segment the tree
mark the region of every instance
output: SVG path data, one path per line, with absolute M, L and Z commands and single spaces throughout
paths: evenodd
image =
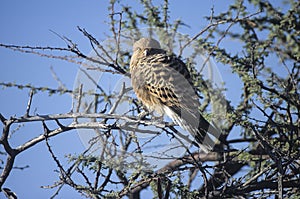
M 58 35 L 66 43 L 66 47 L 41 47 L 0 44 L 4 48 L 49 58 L 59 59 L 81 65 L 82 72 L 75 89 L 40 87 L 9 82 L 4 82 L 0 84 L 8 90 L 14 87 L 30 89 L 30 93 L 25 115 L 21 116 L 0 116 L 3 126 L 1 138 L 3 165 L 0 181 L 0 186 L 8 198 L 14 198 L 13 187 L 5 188 L 5 182 L 13 169 L 17 169 L 14 162 L 18 155 L 39 144 L 45 144 L 58 169 L 58 180 L 50 188 L 57 189 L 53 196 L 57 196 L 63 186 L 69 186 L 86 197 L 93 198 L 140 198 L 142 191 L 146 189 L 158 198 L 265 198 L 275 195 L 279 198 L 300 198 L 299 140 L 300 128 L 299 66 L 300 3 L 295 1 L 286 2 L 284 11 L 280 11 L 272 2 L 251 0 L 247 1 L 236 1 L 224 13 L 215 13 L 212 7 L 211 16 L 207 16 L 207 26 L 194 35 L 183 35 L 178 32 L 187 24 L 180 20 L 170 21 L 168 0 L 161 5 L 150 1 L 140 1 L 144 10 L 140 12 L 117 1 L 111 1 L 109 5 L 111 37 L 105 42 L 100 42 L 84 28 L 78 27 L 79 31 L 87 38 L 93 50 L 91 54 L 85 54 L 71 39 Z M 202 97 L 200 110 L 207 113 L 206 118 L 215 124 L 222 132 L 215 150 L 208 153 L 199 152 L 196 147 L 185 141 L 192 139 L 181 133 L 180 129 L 171 122 L 158 120 L 152 116 L 142 116 L 143 108 L 133 95 L 130 86 L 126 83 L 120 83 L 118 92 L 110 92 L 99 83 L 96 74 L 105 76 L 115 81 L 130 76 L 128 68 L 131 54 L 132 41 L 146 35 L 158 38 L 166 50 L 173 52 L 186 63 L 194 80 L 194 84 Z M 90 130 L 87 149 L 80 154 L 72 154 L 67 157 L 69 162 L 66 167 L 57 156 L 49 142 L 50 138 L 69 131 L 84 130 L 80 133 L 87 134 L 86 128 Z M 238 77 L 243 93 L 237 103 L 231 102 L 230 96 L 226 97 L 224 89 L 215 86 L 213 80 L 203 77 L 203 72 L 211 62 L 214 58 L 220 66 L 229 70 Z M 38 92 L 47 92 L 51 94 L 72 95 L 74 100 L 71 112 L 44 115 L 34 114 L 31 108 L 33 98 Z M 40 135 L 15 147 L 9 140 L 15 126 L 38 122 L 44 128 Z M 157 140 L 167 139 L 170 148 L 163 150 L 161 154 L 147 153 L 148 147 L 157 147 Z M 235 48 L 228 48 L 223 42 L 225 38 L 240 42 Z M 173 147 L 184 152 L 177 158 L 173 153 L 167 154 Z M 164 165 L 159 168 L 152 162 L 167 158 Z M 204 58 L 200 70 L 197 62 L 199 53 Z M 22 125 L 18 130 L 22 132 Z

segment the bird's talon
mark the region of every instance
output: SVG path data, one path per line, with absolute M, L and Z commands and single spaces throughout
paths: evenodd
M 143 111 L 139 113 L 137 117 L 139 118 L 137 119 L 143 120 L 141 119 L 145 119 L 146 116 L 150 114 L 149 113 L 148 111 Z
M 163 115 L 159 116 L 153 116 L 152 119 L 157 122 L 163 122 Z

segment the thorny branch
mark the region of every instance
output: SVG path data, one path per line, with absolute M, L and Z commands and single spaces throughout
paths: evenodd
M 6 157 L 0 178 L 0 188 L 9 198 L 17 195 L 7 188 L 3 188 L 4 184 L 13 168 L 17 155 L 33 147 L 38 143 L 45 142 L 48 150 L 59 171 L 60 176 L 57 182 L 44 188 L 58 188 L 51 198 L 56 197 L 64 185 L 68 185 L 87 197 L 94 198 L 107 197 L 110 193 L 116 198 L 126 196 L 133 198 L 138 198 L 141 191 L 155 183 L 156 192 L 159 198 L 168 198 L 172 191 L 178 189 L 183 192 L 188 187 L 187 195 L 193 189 L 192 184 L 197 181 L 197 197 L 215 198 L 216 197 L 251 196 L 251 192 L 265 190 L 277 194 L 278 198 L 282 198 L 287 191 L 299 192 L 299 153 L 297 152 L 299 132 L 299 110 L 298 85 L 299 65 L 295 64 L 291 67 L 285 57 L 280 55 L 281 61 L 289 73 L 289 81 L 278 78 L 276 82 L 266 81 L 259 79 L 260 71 L 258 67 L 265 63 L 256 63 L 254 58 L 255 54 L 254 48 L 250 51 L 251 61 L 247 64 L 233 56 L 230 62 L 244 63 L 240 68 L 252 66 L 252 74 L 239 70 L 239 64 L 233 71 L 237 70 L 245 84 L 244 101 L 235 108 L 230 106 L 229 120 L 226 129 L 225 141 L 229 150 L 223 150 L 211 152 L 207 154 L 189 151 L 180 158 L 172 159 L 160 169 L 148 172 L 137 169 L 132 175 L 128 174 L 121 168 L 110 167 L 105 160 L 116 154 L 116 147 L 121 146 L 123 153 L 130 152 L 132 144 L 138 146 L 133 150 L 138 152 L 143 157 L 143 144 L 154 141 L 155 136 L 163 132 L 169 135 L 178 135 L 185 140 L 189 140 L 177 131 L 173 123 L 157 121 L 152 119 L 135 117 L 139 104 L 133 99 L 125 99 L 131 100 L 134 107 L 125 114 L 115 114 L 116 110 L 124 98 L 125 93 L 130 90 L 123 86 L 118 95 L 108 94 L 99 86 L 100 93 L 82 92 L 82 86 L 76 91 L 60 88 L 56 89 L 52 88 L 1 82 L 2 87 L 30 88 L 30 93 L 24 116 L 5 118 L 0 112 L 0 117 L 3 127 L 0 143 L 4 149 Z M 123 12 L 116 12 L 112 1 L 110 19 L 115 48 L 112 53 L 92 35 L 83 28 L 77 28 L 88 40 L 97 57 L 90 56 L 81 51 L 76 43 L 64 36 L 54 33 L 62 39 L 67 46 L 61 47 L 24 46 L 0 44 L 1 47 L 21 52 L 34 54 L 42 57 L 59 59 L 82 65 L 84 69 L 101 71 L 113 74 L 121 74 L 125 76 L 129 76 L 125 65 L 120 64 L 119 59 L 122 55 L 120 43 L 121 35 L 121 28 L 125 25 Z M 88 149 L 79 156 L 70 158 L 73 163 L 67 169 L 58 159 L 49 141 L 52 137 L 75 129 L 93 129 L 98 135 L 90 141 Z M 72 112 L 68 113 L 43 115 L 30 115 L 30 111 L 33 97 L 36 91 L 46 91 L 50 93 L 67 93 L 77 96 L 77 106 L 72 108 Z M 222 33 L 209 52 L 206 62 L 217 49 L 224 38 L 229 35 L 233 25 L 244 22 L 264 11 L 259 11 L 240 18 L 240 12 L 244 2 L 240 1 L 237 14 L 232 18 L 221 19 L 214 21 L 214 10 L 212 10 L 210 22 L 207 26 L 181 46 L 179 56 L 191 43 L 210 30 L 225 24 L 229 24 Z M 42 123 L 45 132 L 15 147 L 10 143 L 9 137 L 12 125 L 26 123 Z M 96 104 L 93 112 L 89 109 L 91 105 L 86 105 L 85 112 L 80 112 L 80 108 L 83 104 L 82 99 L 84 95 L 94 95 L 97 100 L 99 96 L 109 100 L 113 97 L 116 99 L 107 112 L 107 105 L 99 112 Z M 241 132 L 246 136 L 229 140 L 227 136 L 236 126 L 244 127 Z M 167 31 L 170 27 L 168 13 L 168 1 L 165 1 L 163 9 L 163 24 Z M 148 10 L 148 18 L 138 14 L 133 15 L 128 8 L 123 11 L 147 21 L 151 17 L 159 16 L 156 9 Z M 259 168 L 252 171 L 253 175 L 245 176 L 235 180 L 235 175 L 244 168 Z M 186 187 L 172 182 L 176 177 L 187 174 L 189 178 Z M 138 143 L 135 132 L 154 136 L 144 143 Z M 250 98 L 255 95 L 248 92 L 249 88 L 255 89 L 257 96 L 261 91 L 267 96 L 259 95 L 260 104 Z M 90 155 L 90 151 L 100 142 L 102 147 L 100 156 Z M 249 116 L 250 108 L 254 108 L 263 114 L 262 119 Z M 229 147 L 237 143 L 246 143 L 250 144 L 244 150 L 236 150 Z M 50 130 L 47 125 L 46 121 L 56 121 L 57 128 Z M 74 180 L 77 173 L 84 181 L 83 185 L 78 183 Z M 121 186 L 114 193 L 107 187 L 111 185 Z M 160 129 L 160 131 L 143 129 L 146 125 Z M 278 103 L 270 102 L 275 95 L 278 99 Z M 277 89 L 281 80 L 284 90 Z M 90 119 L 88 122 L 80 122 L 80 118 Z M 276 54 L 283 51 L 275 46 Z M 152 3 L 144 3 L 149 7 L 153 7 Z M 92 171 L 93 178 L 89 177 L 89 170 Z M 296 57 L 289 52 L 288 54 L 292 58 Z M 287 150 L 282 143 L 289 145 Z M 70 123 L 62 125 L 63 120 Z M 270 5 L 264 5 L 268 8 L 272 10 Z M 215 164 L 204 164 L 211 161 Z M 274 134 L 280 136 L 273 139 Z M 283 17 L 279 12 L 278 16 Z M 250 107 L 249 102 L 253 102 Z M 288 123 L 283 122 L 288 119 Z
M 245 17 L 239 18 L 238 14 L 237 17 L 234 19 L 223 20 L 214 22 L 211 20 L 210 24 L 209 24 L 198 33 L 194 36 L 186 43 L 181 47 L 179 52 L 178 56 L 181 56 L 185 48 L 191 44 L 191 42 L 195 41 L 198 38 L 205 33 L 211 28 L 222 24 L 230 23 L 230 25 L 227 30 L 228 33 L 229 28 L 233 25 L 240 21 L 242 21 L 246 19 L 250 18 L 262 12 L 260 11 L 258 12 L 256 12 Z M 225 34 L 218 40 L 217 45 L 219 44 L 226 34 Z

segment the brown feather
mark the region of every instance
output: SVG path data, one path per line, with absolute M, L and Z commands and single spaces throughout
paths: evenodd
M 208 130 L 209 132 L 216 137 L 220 134 L 214 127 L 207 122 L 198 109 L 200 105 L 197 94 L 196 93 L 188 69 L 184 63 L 174 55 L 169 55 L 162 49 L 151 48 L 151 41 L 146 44 L 143 44 L 141 49 L 139 45 L 135 45 L 135 50 L 131 60 L 130 68 L 133 88 L 137 96 L 150 111 L 156 111 L 161 114 L 165 113 L 183 128 L 192 134 L 200 145 L 205 151 L 211 150 L 215 142 L 207 135 Z M 157 43 L 155 43 L 154 47 L 157 47 Z

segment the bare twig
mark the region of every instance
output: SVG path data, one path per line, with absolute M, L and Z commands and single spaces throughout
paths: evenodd
M 54 70 L 54 69 L 51 65 L 50 68 L 52 75 L 54 79 L 55 80 L 56 80 L 59 86 L 57 87 L 60 89 L 67 90 L 66 86 L 65 86 Z
M 70 47 L 66 48 L 49 47 L 45 47 L 37 46 L 38 47 L 30 46 L 20 46 L 14 45 L 0 44 L 0 47 L 4 47 L 12 50 L 17 51 L 24 53 L 34 54 L 39 56 L 42 57 L 50 58 L 62 60 L 84 66 L 91 67 L 91 64 L 92 63 L 100 65 L 107 66 L 111 67 L 116 70 L 116 73 L 124 74 L 126 76 L 130 76 L 123 68 L 107 61 L 104 62 L 92 57 L 90 57 L 84 54 L 77 48 Z M 71 53 L 76 55 L 74 56 L 69 55 L 61 56 L 52 54 L 44 52 L 47 50 L 51 52 L 54 51 L 65 51 Z M 88 61 L 92 62 L 88 64 L 84 62 Z M 99 44 L 102 48 L 100 49 L 106 50 Z M 112 61 L 113 63 L 113 59 L 111 59 Z M 84 61 L 79 61 L 82 60 Z
M 32 88 L 30 91 L 29 98 L 26 109 L 26 113 L 25 113 L 24 117 L 28 117 L 29 115 L 31 105 L 33 96 L 34 95 L 34 91 Z
M 75 113 L 79 113 L 80 111 L 80 109 L 82 101 L 82 94 L 83 84 L 80 84 L 79 89 L 78 95 L 77 98 L 77 104 L 74 111 Z M 75 118 L 75 122 L 77 122 L 77 118 Z
M 208 30 L 213 27 L 223 24 L 228 23 L 235 23 L 241 21 L 242 21 L 258 14 L 262 12 L 260 11 L 254 13 L 249 15 L 242 18 L 238 18 L 225 20 L 221 20 L 216 22 L 213 22 L 208 25 L 198 33 L 194 36 L 186 43 L 181 47 L 179 52 L 178 56 L 181 56 L 183 52 L 183 50 L 195 40 Z
M 1 190 L 3 185 L 10 173 L 14 165 L 15 158 L 18 153 L 16 150 L 11 147 L 8 141 L 8 137 L 10 129 L 11 124 L 12 126 L 13 120 L 4 120 L 4 118 L 1 114 L 1 119 L 4 125 L 2 135 L 0 139 L 0 144 L 2 144 L 4 148 L 7 153 L 7 157 L 5 165 L 0 177 L 0 190 Z

